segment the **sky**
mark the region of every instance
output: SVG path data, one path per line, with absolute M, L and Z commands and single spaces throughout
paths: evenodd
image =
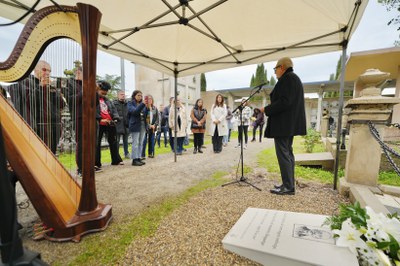
M 370 0 L 357 29 L 350 40 L 347 52 L 347 56 L 354 52 L 393 47 L 394 41 L 400 39 L 397 29 L 398 25 L 387 26 L 387 22 L 398 14 L 395 11 L 389 12 L 375 0 Z M 338 59 L 342 51 L 334 52 L 296 58 L 293 58 L 295 72 L 299 75 L 303 82 L 324 81 L 329 79 L 330 74 L 335 72 Z M 255 73 L 256 65 L 245 66 L 210 72 L 206 73 L 207 86 L 207 90 L 248 87 L 250 83 L 251 77 Z M 10 53 L 22 28 L 22 25 L 17 25 L 10 27 L 0 27 L 0 61 L 4 61 Z M 106 74 L 115 75 L 121 75 L 121 59 L 103 52 L 99 50 L 98 55 L 98 75 L 103 76 Z M 126 90 L 130 92 L 135 89 L 134 74 L 134 64 L 124 60 L 126 85 Z M 264 64 L 267 71 L 268 79 L 273 73 L 273 68 L 276 62 L 268 62 Z M 4 23 L 5 19 L 0 18 L 0 23 Z

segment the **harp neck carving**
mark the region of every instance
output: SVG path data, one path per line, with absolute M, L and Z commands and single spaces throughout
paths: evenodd
M 24 27 L 20 36 L 13 50 L 8 58 L 5 62 L 0 62 L 0 80 L 4 82 L 13 82 L 21 80 L 27 77 L 33 69 L 46 47 L 52 42 L 61 38 L 69 38 L 81 43 L 81 37 L 78 8 L 70 6 L 63 6 L 64 12 L 60 11 L 59 7 L 53 6 L 49 6 L 38 11 L 33 14 Z

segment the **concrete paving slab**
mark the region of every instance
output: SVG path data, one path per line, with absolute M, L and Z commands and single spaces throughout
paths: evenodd
M 329 152 L 323 152 L 321 153 L 311 153 L 295 154 L 295 161 L 296 165 L 309 166 L 320 166 L 324 169 L 328 170 L 332 170 L 333 168 L 334 163 L 334 159 L 331 153 Z

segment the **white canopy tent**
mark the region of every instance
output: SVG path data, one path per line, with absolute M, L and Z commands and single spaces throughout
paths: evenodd
M 253 0 L 249 1 L 237 0 L 113 0 L 85 0 L 81 1 L 55 0 L 59 5 L 73 5 L 77 2 L 83 2 L 96 6 L 103 14 L 99 38 L 101 49 L 107 52 L 167 74 L 182 76 L 232 67 L 276 60 L 283 56 L 296 57 L 339 50 L 355 30 L 368 1 L 354 0 L 283 0 L 279 1 L 265 0 Z M 0 16 L 15 20 L 26 12 L 25 8 L 33 6 L 33 0 L 5 0 L 0 2 Z M 53 3 L 47 0 L 42 0 L 35 8 L 36 10 Z
M 342 50 L 345 56 L 348 41 L 356 29 L 368 2 L 367 0 L 283 0 L 279 1 L 267 0 L 149 0 L 84 0 L 80 1 L 95 6 L 103 13 L 99 37 L 100 49 L 112 54 L 170 75 L 177 77 L 227 68 L 276 60 L 283 56 L 296 57 L 333 51 Z M 0 16 L 14 20 L 21 17 L 36 3 L 35 10 L 55 2 L 61 5 L 73 5 L 79 1 L 71 0 L 40 1 L 24 0 L 0 0 Z M 344 80 L 342 80 L 339 111 L 343 106 L 343 94 Z M 341 124 L 341 113 L 339 113 L 338 132 Z M 177 84 L 175 84 L 175 94 L 177 91 Z M 342 70 L 345 68 L 343 61 Z

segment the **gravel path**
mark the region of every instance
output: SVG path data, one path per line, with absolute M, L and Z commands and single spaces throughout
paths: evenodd
M 253 265 L 251 261 L 239 257 L 222 249 L 221 240 L 237 220 L 247 207 L 255 207 L 324 214 L 332 214 L 343 199 L 330 187 L 315 183 L 303 184 L 304 188 L 298 189 L 295 196 L 281 196 L 271 195 L 268 191 L 274 183 L 279 182 L 280 177 L 257 168 L 257 153 L 273 145 L 273 141 L 264 139 L 262 143 L 249 143 L 248 149 L 244 150 L 244 164 L 256 169 L 249 177 L 249 181 L 262 189 L 261 193 L 248 185 L 233 185 L 206 190 L 195 197 L 164 220 L 154 237 L 147 239 L 140 239 L 132 243 L 127 252 L 123 265 Z M 239 161 L 240 149 L 234 148 L 235 140 L 219 154 L 213 154 L 211 145 L 204 150 L 204 154 L 192 154 L 191 148 L 175 162 L 172 153 L 160 155 L 153 159 L 147 159 L 144 167 L 133 167 L 127 159 L 124 166 L 104 166 L 104 172 L 96 174 L 96 183 L 99 202 L 112 203 L 114 219 L 107 230 L 112 230 L 113 226 L 136 215 L 149 206 L 161 202 L 164 198 L 179 194 L 199 181 L 208 178 L 217 171 L 225 171 L 231 173 L 233 179 Z M 56 261 L 68 261 L 67 257 L 79 254 L 81 245 L 76 243 L 55 243 L 47 241 L 35 241 L 31 239 L 33 223 L 38 219 L 33 207 L 27 209 L 19 210 L 19 219 L 24 227 L 20 232 L 26 248 L 40 252 L 43 260 L 50 264 Z M 23 201 L 26 196 L 19 187 L 18 192 L 18 202 Z

